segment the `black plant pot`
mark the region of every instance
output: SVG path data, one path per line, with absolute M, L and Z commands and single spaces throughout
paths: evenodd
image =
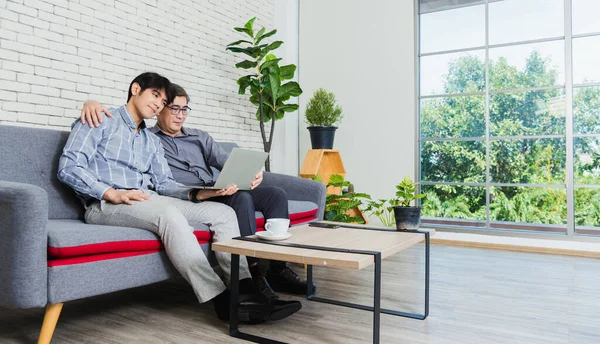
M 333 147 L 335 132 L 338 127 L 332 126 L 311 126 L 306 128 L 309 130 L 311 139 L 312 149 L 332 149 Z
M 410 207 L 394 206 L 394 212 L 396 224 L 396 228 L 399 230 L 411 230 L 418 229 L 420 224 L 421 218 L 421 207 Z

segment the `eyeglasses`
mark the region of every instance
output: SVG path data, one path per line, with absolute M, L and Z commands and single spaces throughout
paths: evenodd
M 181 112 L 183 116 L 187 116 L 191 111 L 192 109 L 187 106 L 182 107 L 174 105 L 172 106 L 167 106 L 170 110 L 171 114 L 176 116 L 177 115 Z

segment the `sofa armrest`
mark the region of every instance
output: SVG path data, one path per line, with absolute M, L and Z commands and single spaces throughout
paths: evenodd
M 318 220 L 323 220 L 326 197 L 326 189 L 325 184 L 308 179 L 305 179 L 298 177 L 275 173 L 268 172 L 264 172 L 262 185 L 277 186 L 283 188 L 286 192 L 289 200 L 310 201 L 316 203 L 319 209 L 317 216 Z
M 47 302 L 47 246 L 48 196 L 46 191 L 39 187 L 28 184 L 4 181 L 0 181 L 0 305 L 10 307 L 20 308 L 41 307 L 45 306 Z

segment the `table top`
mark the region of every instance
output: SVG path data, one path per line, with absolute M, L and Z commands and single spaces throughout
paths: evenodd
M 324 251 L 315 249 L 283 246 L 289 244 L 294 244 L 351 250 L 380 252 L 383 259 L 423 241 L 425 237 L 423 233 L 413 233 L 398 231 L 388 227 L 381 227 L 341 224 L 352 228 L 344 227 L 333 229 L 317 227 L 311 227 L 307 225 L 290 228 L 291 237 L 286 240 L 277 242 L 265 241 L 254 242 L 234 239 L 222 242 L 212 242 L 212 250 L 265 259 L 271 259 L 317 266 L 324 266 L 354 269 L 362 269 L 374 263 L 374 256 L 370 254 Z M 432 235 L 436 232 L 432 229 L 420 229 Z M 365 227 L 384 229 L 386 231 L 361 229 Z M 275 245 L 269 243 L 280 243 L 285 245 Z M 255 235 L 247 238 L 257 238 Z

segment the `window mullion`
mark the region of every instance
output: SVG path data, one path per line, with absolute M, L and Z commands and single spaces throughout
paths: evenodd
M 567 204 L 567 236 L 574 236 L 575 232 L 574 197 L 574 169 L 573 114 L 573 79 L 572 56 L 572 0 L 565 0 L 564 6 L 565 10 L 564 16 L 565 32 L 565 75 L 566 117 L 565 121 L 566 127 L 566 160 Z

